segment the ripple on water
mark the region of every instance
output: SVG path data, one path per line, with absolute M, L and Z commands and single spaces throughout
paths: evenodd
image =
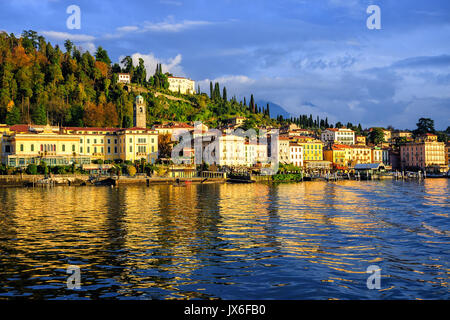
M 450 266 L 449 181 L 444 179 L 430 179 L 422 182 L 374 181 L 365 182 L 347 181 L 333 183 L 313 182 L 274 185 L 252 184 L 191 185 L 183 189 L 170 186 L 99 188 L 90 187 L 80 188 L 57 187 L 50 189 L 0 189 L 0 195 L 3 205 L 0 214 L 0 298 L 13 297 L 83 299 L 169 299 L 188 298 L 211 299 L 446 299 L 450 298 L 449 291 Z M 79 265 L 82 276 L 82 290 L 75 292 L 66 289 L 67 265 Z M 381 268 L 382 290 L 368 290 L 366 268 L 375 264 Z

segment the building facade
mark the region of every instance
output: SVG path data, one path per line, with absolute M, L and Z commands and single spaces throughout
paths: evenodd
M 291 142 L 289 145 L 289 151 L 290 163 L 298 167 L 303 167 L 304 164 L 303 159 L 303 146 L 297 143 Z
M 169 88 L 168 89 L 173 92 L 179 92 L 183 94 L 194 94 L 195 92 L 195 81 L 186 78 L 169 76 L 168 79 L 169 84 Z
M 143 159 L 150 163 L 154 163 L 158 155 L 158 141 L 156 132 L 143 128 L 89 128 L 67 127 L 62 128 L 47 126 L 43 128 L 25 125 L 19 130 L 3 136 L 1 159 L 3 164 L 14 167 L 24 167 L 30 164 L 38 164 L 44 161 L 48 166 L 63 165 L 77 165 L 90 164 L 93 160 L 114 161 L 134 161 Z
M 329 144 L 337 143 L 339 144 L 354 145 L 355 143 L 355 133 L 353 130 L 345 128 L 328 128 L 321 133 L 321 139 L 324 143 Z
M 30 125 L 13 125 L 3 132 L 1 146 L 1 162 L 6 165 L 14 167 L 24 167 L 30 164 L 38 164 L 44 161 L 48 166 L 63 165 L 77 165 L 90 164 L 93 160 L 112 161 L 130 161 L 145 160 L 150 163 L 154 163 L 158 156 L 158 133 L 145 127 L 146 117 L 145 106 L 142 96 L 137 96 L 135 107 L 134 128 L 65 127 Z
M 446 171 L 445 156 L 445 142 L 437 142 L 437 135 L 427 134 L 416 141 L 400 145 L 400 160 L 402 169 L 415 169 L 428 170 L 433 167 L 438 170 L 443 172 Z
M 131 83 L 131 81 L 130 74 L 128 73 L 119 73 L 117 74 L 118 76 L 118 81 L 116 82 L 120 83 L 124 83 L 127 84 Z

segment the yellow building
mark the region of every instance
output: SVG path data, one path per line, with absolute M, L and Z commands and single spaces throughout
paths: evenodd
M 367 146 L 359 145 L 352 145 L 351 148 L 351 162 L 353 167 L 355 163 L 356 164 L 362 164 L 371 163 L 372 159 L 372 155 L 371 148 Z
M 358 145 L 364 145 L 368 144 L 366 142 L 366 137 L 364 136 L 358 135 L 356 136 L 355 137 L 357 146 Z
M 297 142 L 297 144 L 303 147 L 303 162 L 305 163 L 315 161 L 322 161 L 323 159 L 323 142 L 319 140 L 309 137 L 304 137 L 307 139 L 303 139 L 299 137 L 293 137 L 293 140 Z
M 324 160 L 332 162 L 334 169 L 342 170 L 346 170 L 351 162 L 352 149 L 350 146 L 341 144 L 334 144 L 328 149 L 324 151 Z
M 381 148 L 377 147 L 373 147 L 371 151 L 371 163 L 382 163 L 383 161 L 383 151 Z
M 158 144 L 157 133 L 151 130 L 143 128 L 87 128 L 67 127 L 63 128 L 48 126 L 16 125 L 9 128 L 11 133 L 2 135 L 1 160 L 3 164 L 14 167 L 27 165 L 32 163 L 37 164 L 44 160 L 50 166 L 55 165 L 88 164 L 95 160 L 111 160 L 133 161 L 144 159 L 152 164 L 157 158 Z

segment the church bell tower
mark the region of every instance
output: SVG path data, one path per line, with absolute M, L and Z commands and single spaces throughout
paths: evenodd
M 133 121 L 134 127 L 145 128 L 146 128 L 146 107 L 144 102 L 144 98 L 140 95 L 139 94 L 136 98 L 133 113 Z

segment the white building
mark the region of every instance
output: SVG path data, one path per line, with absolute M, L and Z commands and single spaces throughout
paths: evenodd
M 183 94 L 194 94 L 195 92 L 195 81 L 186 78 L 169 76 L 168 79 L 169 84 L 169 88 L 168 89 L 173 92 L 179 92 Z
M 118 83 L 124 83 L 129 84 L 131 82 L 130 75 L 129 73 L 118 73 Z
M 290 163 L 298 167 L 303 167 L 303 148 L 301 145 L 294 143 L 290 142 L 292 143 L 289 143 L 289 153 Z
M 219 150 L 216 164 L 223 166 L 223 165 L 232 166 L 245 166 L 245 141 L 244 137 L 233 135 L 222 135 L 218 140 L 219 144 L 217 145 Z
M 288 137 L 279 136 L 278 139 L 278 159 L 279 163 L 285 164 L 290 163 L 290 152 L 289 147 L 290 141 Z
M 256 162 L 256 153 L 257 155 L 256 148 L 257 144 L 252 142 L 246 141 L 244 145 L 245 151 L 245 165 L 249 167 L 254 165 Z
M 256 146 L 256 162 L 259 163 L 257 162 L 264 164 L 268 162 L 268 146 L 267 144 L 259 143 Z
M 324 130 L 321 135 L 321 140 L 325 143 L 329 143 L 333 144 L 335 143 L 339 144 L 354 145 L 355 143 L 355 133 L 353 130 L 346 128 L 329 128 L 325 130 Z

